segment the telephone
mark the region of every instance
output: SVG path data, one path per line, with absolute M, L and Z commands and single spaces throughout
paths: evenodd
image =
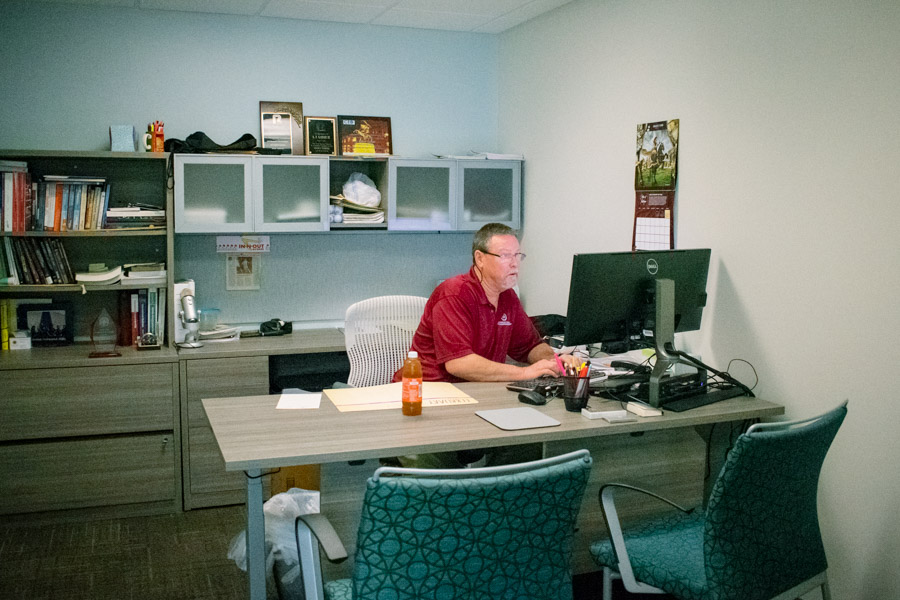
M 287 322 L 280 319 L 272 319 L 261 324 L 259 329 L 261 336 L 278 336 L 291 333 L 292 331 L 292 322 L 288 321 Z

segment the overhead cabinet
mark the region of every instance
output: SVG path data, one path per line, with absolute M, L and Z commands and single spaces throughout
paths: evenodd
M 490 222 L 499 222 L 514 228 L 521 227 L 521 161 L 430 159 L 392 159 L 390 163 L 388 218 L 388 229 L 402 231 L 473 231 Z
M 499 222 L 514 228 L 521 227 L 522 181 L 522 162 L 518 160 L 478 160 L 389 158 L 385 174 L 385 159 L 355 159 L 286 156 L 190 155 L 175 155 L 175 232 L 181 233 L 310 232 L 359 228 L 386 228 L 393 231 L 473 231 L 490 222 Z M 356 170 L 372 178 L 382 195 L 382 207 L 386 212 L 386 225 L 328 224 L 329 194 L 339 194 L 346 179 Z
M 328 158 L 295 156 L 175 155 L 175 229 L 177 233 L 200 233 L 297 232 L 324 231 L 328 229 Z

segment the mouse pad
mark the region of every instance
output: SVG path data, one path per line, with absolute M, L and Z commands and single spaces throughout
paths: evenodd
M 475 414 L 501 429 L 506 430 L 513 430 L 554 426 L 560 425 L 560 422 L 533 408 L 527 407 L 511 408 L 475 411 Z

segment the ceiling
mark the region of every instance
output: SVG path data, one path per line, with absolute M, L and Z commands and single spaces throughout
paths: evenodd
M 143 9 L 267 17 L 391 26 L 485 33 L 499 33 L 572 1 L 568 0 L 43 0 L 58 4 L 131 7 Z

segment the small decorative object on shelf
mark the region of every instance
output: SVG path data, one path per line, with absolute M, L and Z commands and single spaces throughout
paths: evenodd
M 92 350 L 89 355 L 90 358 L 100 358 L 117 357 L 122 355 L 116 350 L 118 337 L 117 330 L 117 325 L 104 307 L 98 316 L 91 324 L 91 338 Z

